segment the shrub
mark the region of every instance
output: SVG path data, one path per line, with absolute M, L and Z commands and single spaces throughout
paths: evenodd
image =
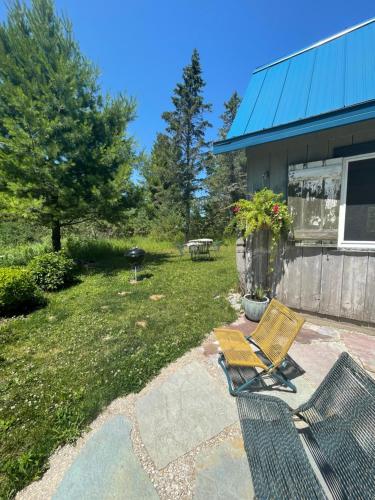
M 27 269 L 17 268 L 0 268 L 0 316 L 6 316 L 26 312 L 43 303 L 44 299 L 36 285 L 32 275 Z
M 42 290 L 49 291 L 54 291 L 62 288 L 72 283 L 74 278 L 74 261 L 62 253 L 58 252 L 53 253 L 48 253 L 40 255 L 31 260 L 28 267 L 34 278 L 35 282 Z

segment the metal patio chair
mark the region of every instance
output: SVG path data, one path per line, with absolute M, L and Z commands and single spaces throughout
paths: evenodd
M 276 397 L 259 394 L 243 394 L 238 397 L 237 404 L 245 446 L 257 499 L 302 499 L 327 498 L 327 492 L 335 499 L 362 500 L 373 500 L 375 496 L 375 380 L 346 353 L 342 353 L 321 384 L 308 401 L 293 411 L 286 403 Z M 297 430 L 293 422 L 297 417 L 305 421 L 305 427 Z M 320 470 L 319 482 L 314 470 Z M 309 451 L 307 455 L 302 440 Z
M 304 318 L 276 300 L 273 299 L 266 310 L 252 336 L 246 338 L 241 331 L 223 328 L 213 330 L 222 350 L 218 361 L 226 376 L 230 393 L 235 396 L 248 389 L 266 376 L 271 376 L 283 385 L 296 392 L 296 388 L 287 375 L 281 371 L 285 363 L 289 349 L 304 323 Z M 260 368 L 260 372 L 252 371 L 252 376 L 239 385 L 235 384 L 230 372 L 230 367 L 250 368 L 255 369 Z M 261 352 L 255 353 L 250 344 L 254 344 Z

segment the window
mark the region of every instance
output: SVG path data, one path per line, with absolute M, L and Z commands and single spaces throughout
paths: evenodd
M 375 154 L 371 154 L 344 159 L 339 228 L 339 246 L 343 247 L 364 248 L 375 247 Z
M 289 209 L 293 217 L 293 232 L 296 241 L 332 242 L 336 244 L 338 236 L 339 214 L 343 158 L 336 158 L 327 160 L 289 166 L 288 199 Z

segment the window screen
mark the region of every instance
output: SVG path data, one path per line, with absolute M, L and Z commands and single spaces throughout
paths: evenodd
M 342 158 L 329 160 L 289 166 L 288 199 L 289 208 L 294 220 L 293 225 L 294 236 L 296 240 L 330 240 L 337 241 L 342 169 Z
M 375 241 L 375 158 L 362 160 L 349 162 L 348 167 L 346 208 L 344 232 L 344 241 Z

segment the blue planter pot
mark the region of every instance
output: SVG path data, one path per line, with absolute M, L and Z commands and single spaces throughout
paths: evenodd
M 244 311 L 245 311 L 245 315 L 249 320 L 258 322 L 261 318 L 267 307 L 270 301 L 266 296 L 263 301 L 260 301 L 252 299 L 250 294 L 246 294 L 242 299 L 242 303 Z

